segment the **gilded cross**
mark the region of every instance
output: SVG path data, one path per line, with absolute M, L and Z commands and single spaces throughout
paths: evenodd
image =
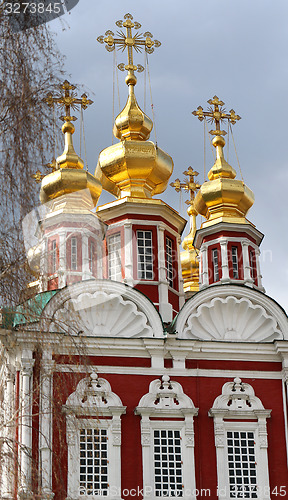
M 211 130 L 209 133 L 212 135 L 226 135 L 225 131 L 220 130 L 220 125 L 222 121 L 226 120 L 234 125 L 237 121 L 241 119 L 240 115 L 236 115 L 234 110 L 232 108 L 229 113 L 226 113 L 225 108 L 223 107 L 225 103 L 222 101 L 215 95 L 213 98 L 207 101 L 210 105 L 207 111 L 204 111 L 200 105 L 197 110 L 192 112 L 193 116 L 197 116 L 200 121 L 207 117 L 209 123 L 215 122 L 215 130 Z
M 60 86 L 60 93 L 54 95 L 50 92 L 44 100 L 48 105 L 49 107 L 53 107 L 55 104 L 61 107 L 65 108 L 65 116 L 61 116 L 60 119 L 63 121 L 74 121 L 78 118 L 71 116 L 71 110 L 77 110 L 79 106 L 84 110 L 94 102 L 88 99 L 85 93 L 82 94 L 81 98 L 77 98 L 74 90 L 77 88 L 66 80 Z
M 180 179 L 176 179 L 174 183 L 173 181 L 170 185 L 172 187 L 177 191 L 175 192 L 180 192 L 182 188 L 184 191 L 189 193 L 190 197 L 191 198 L 185 202 L 190 205 L 194 205 L 195 193 L 200 189 L 201 185 L 195 182 L 194 176 L 195 177 L 196 177 L 200 174 L 196 171 L 192 169 L 191 165 L 187 170 L 182 173 L 186 176 L 187 176 L 184 180 L 184 182 L 181 182 Z
M 124 20 L 120 20 L 115 23 L 119 28 L 126 28 L 126 33 L 122 30 L 116 31 L 119 38 L 115 38 L 113 32 L 109 30 L 105 32 L 105 36 L 99 36 L 97 39 L 98 42 L 106 44 L 106 49 L 109 51 L 113 51 L 117 45 L 119 46 L 118 50 L 122 50 L 123 53 L 127 48 L 128 56 L 128 62 L 127 66 L 122 63 L 118 64 L 118 68 L 122 71 L 126 70 L 129 71 L 136 71 L 140 72 L 145 69 L 139 64 L 135 67 L 133 60 L 133 49 L 137 52 L 141 52 L 143 47 L 148 54 L 153 53 L 154 49 L 160 46 L 162 44 L 157 40 L 152 40 L 153 35 L 148 31 L 143 34 L 136 31 L 133 36 L 132 29 L 138 30 L 141 28 L 141 24 L 133 20 L 133 16 L 128 13 L 124 16 Z

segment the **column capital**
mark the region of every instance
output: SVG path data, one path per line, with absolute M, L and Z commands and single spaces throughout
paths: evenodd
M 42 372 L 46 375 L 50 375 L 53 373 L 55 365 L 55 360 L 42 359 L 40 365 L 41 363 L 41 368 Z
M 31 358 L 21 358 L 21 371 L 23 376 L 32 376 L 34 364 L 35 364 L 35 360 Z

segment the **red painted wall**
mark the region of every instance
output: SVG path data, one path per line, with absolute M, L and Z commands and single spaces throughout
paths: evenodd
M 196 485 L 198 489 L 211 489 L 211 498 L 215 499 L 217 486 L 216 455 L 214 440 L 214 419 L 208 416 L 208 412 L 217 396 L 221 394 L 223 384 L 232 378 L 192 377 L 180 377 L 171 375 L 171 379 L 180 382 L 185 392 L 199 409 L 199 416 L 194 418 L 195 430 L 195 451 Z M 134 411 L 141 397 L 148 392 L 150 382 L 158 377 L 153 375 L 112 374 L 108 373 L 99 375 L 108 380 L 114 392 L 121 398 L 123 405 L 127 406 L 126 415 L 122 415 L 122 489 L 142 488 L 142 457 L 140 427 L 140 416 L 135 416 Z M 275 487 L 288 484 L 288 474 L 286 462 L 285 435 L 283 412 L 283 405 L 282 384 L 281 380 L 257 379 L 250 380 L 243 377 L 243 381 L 251 384 L 266 409 L 272 409 L 272 417 L 268 421 L 268 454 L 271 490 Z M 54 373 L 54 396 L 55 400 L 54 415 L 54 430 L 53 487 L 56 492 L 55 500 L 63 500 L 66 494 L 65 489 L 67 477 L 67 465 L 66 427 L 65 418 L 61 409 L 69 394 L 75 390 L 77 383 L 84 375 L 67 373 Z M 249 368 L 242 363 L 232 362 L 230 369 L 239 369 L 239 376 L 244 367 Z M 276 363 L 266 363 L 272 368 L 279 369 Z M 229 368 L 229 361 L 225 361 L 225 368 Z M 61 463 L 61 478 L 58 472 Z M 265 362 L 261 369 L 267 369 Z M 214 369 L 215 360 L 210 367 Z M 210 363 L 203 359 L 202 363 Z M 259 363 L 256 368 L 261 368 Z M 159 378 L 162 374 L 159 370 Z

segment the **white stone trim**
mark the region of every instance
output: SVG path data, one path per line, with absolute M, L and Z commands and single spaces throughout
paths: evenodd
M 80 331 L 89 335 L 119 336 L 124 338 L 132 336 L 139 337 L 164 337 L 163 326 L 159 313 L 149 299 L 141 293 L 125 284 L 108 280 L 92 280 L 77 283 L 55 294 L 44 309 L 42 315 L 42 328 L 47 331 L 68 331 L 72 334 Z M 109 316 L 107 309 L 113 304 L 114 314 Z
M 52 360 L 52 354 L 48 351 L 43 351 L 41 362 L 40 385 L 40 401 L 39 428 L 40 430 L 39 445 L 40 475 L 41 479 L 41 491 L 45 498 L 53 499 L 54 495 L 52 491 L 52 438 L 53 434 L 52 421 L 53 380 L 53 371 L 55 367 L 55 361 Z
M 236 377 L 233 382 L 225 383 L 222 388 L 222 394 L 216 398 L 212 407 L 209 411 L 209 416 L 214 417 L 214 425 L 215 443 L 217 459 L 217 470 L 219 499 L 224 500 L 230 500 L 229 488 L 228 463 L 228 455 L 226 434 L 228 430 L 239 431 L 251 431 L 255 432 L 256 438 L 255 444 L 256 458 L 256 473 L 258 490 L 257 493 L 259 500 L 270 500 L 268 460 L 267 451 L 268 445 L 266 419 L 270 417 L 271 410 L 265 410 L 260 399 L 256 397 L 253 389 L 251 385 L 242 382 L 240 378 Z M 248 422 L 255 419 L 258 421 Z M 233 418 L 238 421 L 233 422 Z
M 252 308 L 262 308 L 266 314 L 275 324 L 275 339 L 284 340 L 288 339 L 288 319 L 284 312 L 276 302 L 269 297 L 258 291 L 246 286 L 228 285 L 221 284 L 216 287 L 209 287 L 197 294 L 187 301 L 179 313 L 176 322 L 175 328 L 177 332 L 177 338 L 183 339 L 187 338 L 188 332 L 187 328 L 192 315 L 198 314 L 198 311 L 206 304 L 209 308 L 216 300 L 225 301 L 229 296 L 232 297 L 237 301 L 245 300 L 251 303 Z M 254 341 L 269 340 L 264 334 L 262 340 L 260 335 L 257 339 L 252 337 L 249 341 L 256 342 Z M 192 338 L 195 338 L 193 331 L 191 331 Z M 240 342 L 241 339 L 234 339 Z M 218 315 L 218 320 L 222 317 Z M 201 339 L 201 336 L 196 337 Z M 221 340 L 221 335 L 218 339 Z
M 160 497 L 156 497 L 155 490 L 153 462 L 153 433 L 154 429 L 176 429 L 180 430 L 182 439 L 183 480 L 184 490 L 182 498 L 196 499 L 195 491 L 196 491 L 195 469 L 194 452 L 194 431 L 193 418 L 198 415 L 198 410 L 194 405 L 192 400 L 184 393 L 181 385 L 177 382 L 171 381 L 169 375 L 164 375 L 161 380 L 157 379 L 151 382 L 149 386 L 149 392 L 142 397 L 135 411 L 136 415 L 141 415 L 141 436 L 142 450 L 143 472 L 143 484 L 144 500 L 148 498 L 153 500 Z M 180 418 L 184 420 L 176 421 L 172 421 L 168 418 Z M 150 417 L 157 418 L 160 420 L 150 420 Z
M 21 417 L 20 424 L 21 428 L 20 435 L 20 481 L 19 494 L 20 498 L 32 498 L 32 494 L 31 490 L 32 484 L 32 462 L 31 458 L 32 448 L 32 408 L 33 386 L 33 369 L 35 361 L 33 358 L 33 353 L 28 349 L 22 352 L 21 361 L 20 384 L 21 382 L 20 395 L 21 393 L 20 399 Z

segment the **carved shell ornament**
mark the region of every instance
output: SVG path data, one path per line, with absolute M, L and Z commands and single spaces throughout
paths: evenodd
M 72 298 L 66 301 L 60 309 L 55 313 L 53 323 L 57 325 L 57 329 L 70 334 L 82 334 L 96 336 L 127 337 L 153 337 L 153 331 L 148 322 L 147 316 L 139 310 L 134 302 L 125 299 L 119 294 L 102 291 L 92 293 L 83 293 L 76 298 Z
M 229 296 L 225 298 L 219 297 L 214 298 L 208 302 L 202 303 L 188 316 L 184 330 L 178 334 L 178 338 L 186 338 L 206 340 L 241 341 L 253 342 L 264 341 L 272 341 L 275 339 L 282 339 L 282 335 L 275 318 L 267 313 L 267 311 L 261 305 L 252 303 L 248 298 L 237 298 L 233 296 Z

